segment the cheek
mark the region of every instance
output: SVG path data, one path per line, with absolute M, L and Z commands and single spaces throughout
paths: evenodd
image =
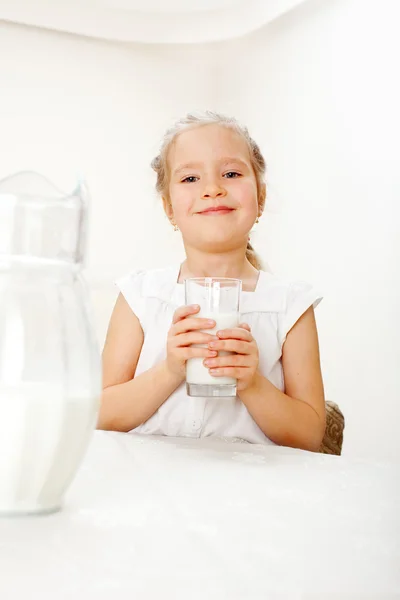
M 240 182 L 240 186 L 237 186 L 235 196 L 237 200 L 240 204 L 243 210 L 249 213 L 257 212 L 258 207 L 257 196 L 257 189 L 252 181 L 246 181 L 244 180 Z
M 179 218 L 184 216 L 190 213 L 195 199 L 193 194 L 191 194 L 189 189 L 180 185 L 179 187 L 170 189 L 170 195 L 172 208 L 175 216 Z

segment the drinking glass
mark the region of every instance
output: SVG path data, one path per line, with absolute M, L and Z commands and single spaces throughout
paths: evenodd
M 215 320 L 216 326 L 212 329 L 204 330 L 208 333 L 215 334 L 219 330 L 235 328 L 239 325 L 239 308 L 242 285 L 241 279 L 221 278 L 208 277 L 204 278 L 190 278 L 185 280 L 185 305 L 199 304 L 200 310 L 196 317 Z M 204 358 L 190 358 L 186 365 L 186 384 L 188 396 L 209 397 L 229 397 L 236 396 L 237 390 L 237 380 L 230 377 L 215 377 L 210 374 L 208 368 L 203 365 Z M 219 356 L 229 355 L 231 352 L 220 351 Z

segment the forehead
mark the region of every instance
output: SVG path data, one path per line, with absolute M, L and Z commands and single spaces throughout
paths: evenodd
M 211 124 L 194 128 L 180 134 L 173 143 L 168 156 L 168 160 L 171 167 L 177 164 L 191 161 L 196 162 L 204 162 L 208 160 L 217 160 L 221 157 L 232 156 L 240 159 L 249 163 L 250 159 L 248 147 L 244 138 L 232 129 L 228 127 L 216 124 Z

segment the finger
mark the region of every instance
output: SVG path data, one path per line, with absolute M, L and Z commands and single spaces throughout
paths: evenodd
M 173 324 L 178 323 L 181 319 L 185 319 L 187 316 L 195 314 L 199 312 L 200 310 L 200 306 L 198 305 L 190 305 L 186 306 L 182 306 L 177 309 L 174 313 L 173 318 Z
M 193 344 L 203 344 L 206 346 L 212 341 L 216 339 L 213 335 L 205 333 L 199 332 L 187 332 L 173 337 L 173 345 L 177 347 L 184 347 L 189 346 Z
M 250 332 L 251 332 L 251 328 L 250 327 L 247 323 L 242 323 L 237 327 L 242 328 Z
M 237 327 L 239 328 L 229 329 L 217 331 L 217 335 L 220 339 L 224 339 L 228 338 L 232 339 L 243 340 L 249 342 L 253 340 L 253 338 L 249 330 Z
M 196 317 L 189 317 L 182 319 L 171 327 L 170 332 L 171 335 L 178 335 L 189 331 L 198 330 L 209 330 L 214 328 L 216 324 L 214 320 L 204 319 Z
M 203 348 L 195 347 L 186 347 L 182 348 L 175 349 L 180 358 L 185 361 L 191 358 L 201 358 L 203 359 L 212 358 L 218 355 L 216 352 L 208 350 L 207 348 L 201 347 Z
M 231 339 L 226 340 L 222 340 L 212 341 L 208 344 L 209 349 L 214 350 L 221 351 L 221 350 L 233 352 L 240 354 L 251 354 L 253 350 L 253 346 L 248 343 L 250 342 Z
M 218 368 L 233 367 L 250 367 L 254 361 L 250 355 L 233 354 L 228 356 L 218 356 L 215 358 L 209 358 L 205 359 L 204 364 L 207 368 L 212 369 Z
M 214 369 L 210 369 L 209 372 L 213 377 L 231 377 L 239 380 L 244 378 L 249 375 L 249 367 L 226 367 L 224 368 Z

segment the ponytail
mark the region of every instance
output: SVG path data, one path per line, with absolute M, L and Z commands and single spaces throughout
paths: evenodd
M 248 242 L 246 250 L 246 257 L 251 264 L 258 270 L 262 270 L 262 264 L 260 259 L 252 246 L 250 242 Z

